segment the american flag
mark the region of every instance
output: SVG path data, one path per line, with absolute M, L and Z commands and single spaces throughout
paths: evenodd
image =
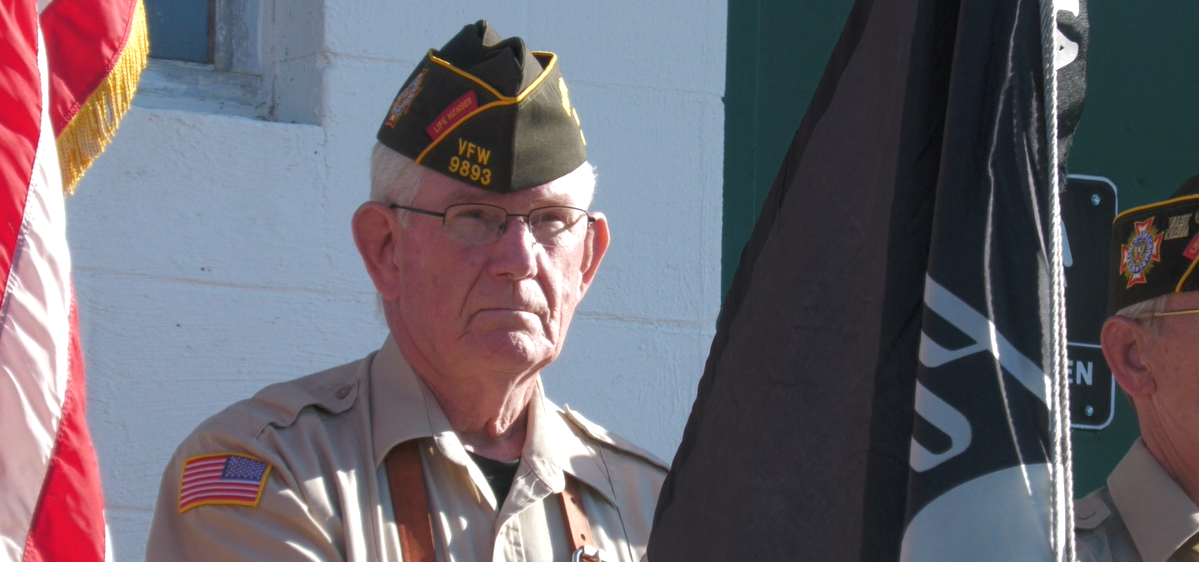
M 0 560 L 28 562 L 50 561 L 91 562 L 111 560 L 97 459 L 87 427 L 84 370 L 65 228 L 64 189 L 68 192 L 111 138 L 132 97 L 148 52 L 143 12 L 139 0 L 0 0 L 0 134 L 0 427 Z
M 181 479 L 179 513 L 197 506 L 215 504 L 257 506 L 271 466 L 266 463 L 250 457 L 232 454 L 218 454 L 190 458 L 185 463 Z

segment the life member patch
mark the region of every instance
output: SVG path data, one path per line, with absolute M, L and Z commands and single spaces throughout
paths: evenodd
M 1191 240 L 1185 249 L 1183 255 L 1185 258 L 1194 261 L 1199 255 L 1199 234 L 1196 234 Z
M 449 105 L 426 129 L 426 133 L 435 141 L 439 139 L 447 131 L 478 108 L 477 94 L 473 91 L 469 91 Z
M 422 89 L 423 80 L 428 71 L 426 68 L 403 89 L 397 95 L 390 109 L 388 117 L 384 124 L 390 128 L 394 128 L 400 116 L 406 114 L 410 106 Z
M 1127 242 L 1121 246 L 1121 255 L 1120 272 L 1128 281 L 1126 289 L 1147 282 L 1146 277 L 1155 263 L 1160 261 L 1160 253 L 1163 236 L 1153 225 L 1155 217 L 1151 217 L 1145 221 L 1134 223 L 1134 229 Z
M 180 486 L 179 514 L 202 505 L 240 505 L 256 507 L 260 500 L 271 466 L 265 462 L 250 456 L 230 453 L 220 453 L 187 458 L 182 471 Z

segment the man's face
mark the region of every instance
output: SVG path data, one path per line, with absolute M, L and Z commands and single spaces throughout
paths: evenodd
M 400 291 L 392 306 L 392 331 L 400 347 L 419 370 L 433 370 L 422 375 L 471 379 L 488 373 L 503 372 L 514 376 L 539 370 L 559 355 L 574 311 L 587 289 L 600 257 L 595 254 L 595 229 L 601 227 L 606 241 L 606 223 L 589 226 L 585 238 L 569 246 L 546 247 L 536 243 L 521 219 L 510 219 L 501 239 L 489 245 L 467 246 L 447 238 L 440 218 L 396 210 L 407 215 L 408 227 L 396 227 L 397 240 L 394 254 Z M 510 194 L 496 194 L 475 188 L 435 174 L 427 174 L 423 187 L 410 206 L 440 212 L 450 205 L 465 203 L 484 203 L 499 206 L 511 213 L 525 214 L 535 208 L 558 205 L 586 208 L 586 202 L 569 187 L 541 186 Z

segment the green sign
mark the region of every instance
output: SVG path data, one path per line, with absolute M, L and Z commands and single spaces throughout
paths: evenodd
M 1102 326 L 1106 318 L 1108 250 L 1111 236 L 1111 226 L 1117 210 L 1116 186 L 1106 178 L 1071 174 L 1061 200 L 1064 231 L 1064 253 L 1068 350 L 1067 376 L 1070 383 L 1070 403 L 1072 426 L 1076 429 L 1099 430 L 1111 424 L 1114 416 L 1116 387 L 1099 345 Z

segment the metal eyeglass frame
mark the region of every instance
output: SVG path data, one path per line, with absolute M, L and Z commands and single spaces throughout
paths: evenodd
M 1170 311 L 1156 312 L 1148 312 L 1136 315 L 1134 318 L 1137 320 L 1149 320 L 1155 317 L 1176 316 L 1195 314 L 1199 314 L 1199 308 L 1193 309 L 1183 309 Z
M 506 216 L 504 224 L 513 217 L 521 218 L 532 235 L 530 216 L 537 211 L 544 209 L 557 208 L 564 208 L 579 211 L 586 217 L 588 226 L 596 222 L 596 218 L 590 214 L 587 210 L 566 205 L 549 205 L 532 209 L 526 214 L 511 213 L 502 207 L 484 203 L 461 203 L 447 206 L 444 212 L 440 212 L 392 203 L 388 207 L 394 209 L 400 209 L 424 215 L 441 218 L 444 226 L 448 211 L 454 207 L 467 206 L 479 206 L 495 208 L 504 212 Z M 501 228 L 500 234 L 506 231 Z M 541 241 L 537 243 L 546 246 Z

